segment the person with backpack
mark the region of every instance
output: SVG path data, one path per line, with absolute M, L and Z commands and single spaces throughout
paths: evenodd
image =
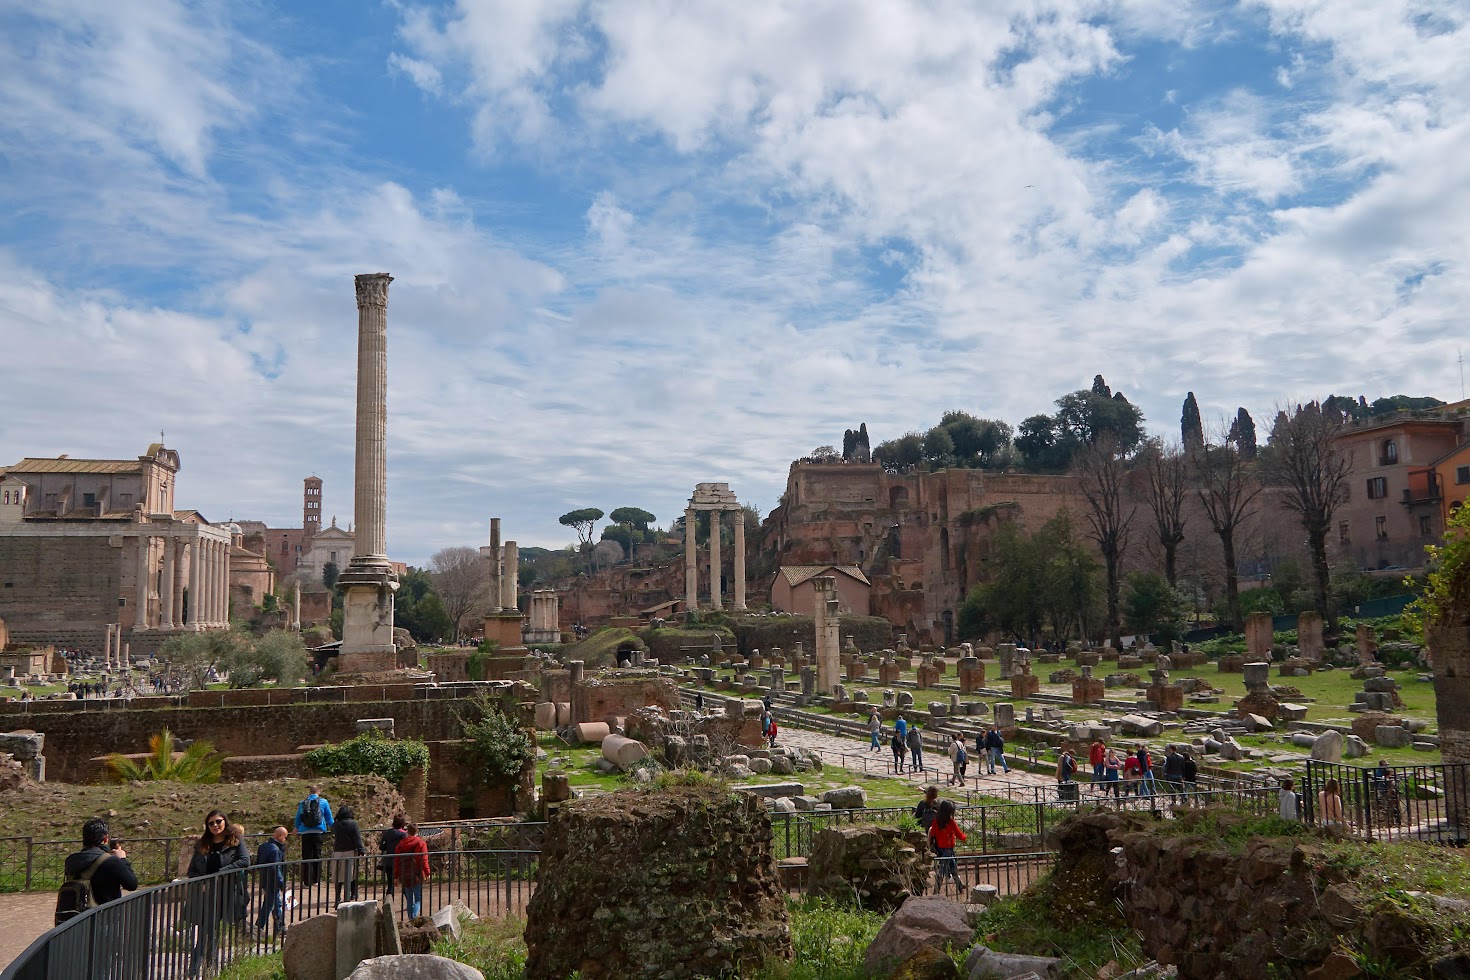
M 922 739 L 920 727 L 916 724 L 908 729 L 906 743 L 910 752 L 912 771 L 918 773 L 923 771 L 922 744 Z
M 896 728 L 890 742 L 894 759 L 895 773 L 902 774 L 905 770 L 905 741 Z
M 1058 784 L 1067 784 L 1072 782 L 1077 768 L 1074 753 L 1068 748 L 1063 750 L 1059 760 L 1056 775 Z
M 405 831 L 406 817 L 400 813 L 393 816 L 390 828 L 382 831 L 379 842 L 379 869 L 383 872 L 386 882 L 386 894 L 391 896 L 394 892 L 395 880 L 395 860 L 394 856 L 398 844 L 407 836 Z
M 206 815 L 204 833 L 197 839 L 186 873 L 188 879 L 203 879 L 186 896 L 185 919 L 197 928 L 188 975 L 197 978 L 204 963 L 215 961 L 221 927 L 228 928 L 247 919 L 244 873 L 251 863 L 239 828 L 231 825 L 223 812 L 216 809 Z M 216 874 L 221 872 L 240 872 L 236 874 Z
M 947 880 L 953 881 L 957 891 L 963 892 L 964 884 L 958 874 L 955 854 L 956 842 L 966 842 L 966 836 L 955 819 L 955 807 L 952 801 L 944 800 L 938 804 L 935 818 L 928 828 L 927 835 L 939 858 L 936 869 L 936 894 Z
M 395 849 L 395 875 L 402 889 L 405 912 L 410 922 L 421 914 L 423 882 L 430 876 L 427 844 L 418 834 L 417 824 L 408 821 L 405 826 L 405 835 Z
M 302 841 L 302 853 L 301 882 L 303 888 L 317 884 L 321 878 L 321 848 L 323 836 L 333 827 L 333 816 L 329 801 L 319 794 L 319 787 L 311 784 L 308 796 L 299 803 L 295 817 L 295 828 Z
M 964 787 L 965 783 L 965 772 L 967 765 L 967 756 L 962 733 L 954 733 L 947 751 L 952 764 L 952 772 L 949 778 L 949 784 Z
M 773 717 L 766 732 L 769 742 L 769 747 L 773 749 L 777 746 L 778 726 Z
M 254 924 L 257 937 L 267 939 L 266 926 L 268 918 L 274 918 L 275 933 L 278 938 L 283 936 L 285 931 L 286 883 L 284 867 L 286 841 L 289 833 L 283 825 L 274 829 L 271 837 L 259 846 L 255 861 L 259 874 L 259 882 L 262 894 L 261 903 Z
M 132 891 L 138 889 L 138 881 L 122 846 L 111 841 L 108 825 L 105 821 L 95 818 L 82 825 L 82 849 L 68 856 L 64 864 L 64 882 L 58 893 L 54 924 L 59 925 L 87 909 L 118 900 L 124 890 Z

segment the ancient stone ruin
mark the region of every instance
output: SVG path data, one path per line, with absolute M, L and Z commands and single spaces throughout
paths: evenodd
M 809 864 L 809 892 L 842 901 L 855 901 L 864 908 L 880 911 L 892 911 L 910 896 L 922 894 L 932 876 L 933 858 L 922 831 L 903 832 L 895 828 L 875 825 L 858 825 L 823 828 L 814 835 Z
M 672 978 L 748 974 L 769 957 L 790 959 L 792 948 L 783 894 L 779 888 L 769 820 L 759 798 L 707 786 L 686 786 L 659 791 L 628 791 L 565 803 L 549 827 L 540 858 L 537 888 L 527 908 L 526 941 L 529 953 L 524 974 L 530 980 L 559 980 L 578 971 L 589 980 L 656 976 Z

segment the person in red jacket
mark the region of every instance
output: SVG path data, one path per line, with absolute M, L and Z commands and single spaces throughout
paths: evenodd
M 929 825 L 928 836 L 939 857 L 937 865 L 936 891 L 942 888 L 947 879 L 952 879 L 958 891 L 963 891 L 964 884 L 958 875 L 955 854 L 956 842 L 966 842 L 966 836 L 955 819 L 955 806 L 950 800 L 944 800 L 939 803 L 934 821 Z
M 1094 739 L 1089 750 L 1089 761 L 1093 769 L 1093 778 L 1092 789 L 1093 793 L 1105 792 L 1104 782 L 1106 774 L 1105 767 L 1107 748 L 1105 742 L 1099 739 Z
M 395 852 L 396 856 L 395 878 L 401 887 L 407 916 L 410 922 L 421 914 L 423 881 L 430 875 L 427 844 L 418 834 L 416 824 L 410 821 L 404 828 L 406 836 L 398 843 Z

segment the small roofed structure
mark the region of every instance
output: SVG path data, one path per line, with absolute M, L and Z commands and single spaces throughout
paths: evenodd
M 859 566 L 828 564 L 784 566 L 779 569 L 771 590 L 772 609 L 797 615 L 813 616 L 815 612 L 816 592 L 814 580 L 822 575 L 834 577 L 841 614 L 869 616 L 871 583 Z

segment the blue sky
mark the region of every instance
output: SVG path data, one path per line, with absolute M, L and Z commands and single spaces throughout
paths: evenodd
M 522 545 L 569 542 L 555 517 L 573 507 L 639 505 L 670 522 L 697 481 L 722 480 L 765 512 L 778 501 L 788 462 L 865 421 L 876 441 L 928 426 L 951 407 L 1018 422 L 1100 373 L 1143 407 L 1155 432 L 1173 435 L 1186 390 L 1213 419 L 1332 392 L 1458 396 L 1470 222 L 1470 6 L 1388 0 L 917 2 L 590 0 L 311 3 L 54 0 L 42 5 L 0 2 L 0 360 L 5 366 L 0 455 L 132 456 L 163 430 L 184 461 L 180 501 L 209 515 L 295 523 L 305 474 L 324 477 L 326 512 L 350 521 L 355 272 L 390 271 L 389 550 L 415 564 L 442 546 L 481 543 L 493 514 Z

